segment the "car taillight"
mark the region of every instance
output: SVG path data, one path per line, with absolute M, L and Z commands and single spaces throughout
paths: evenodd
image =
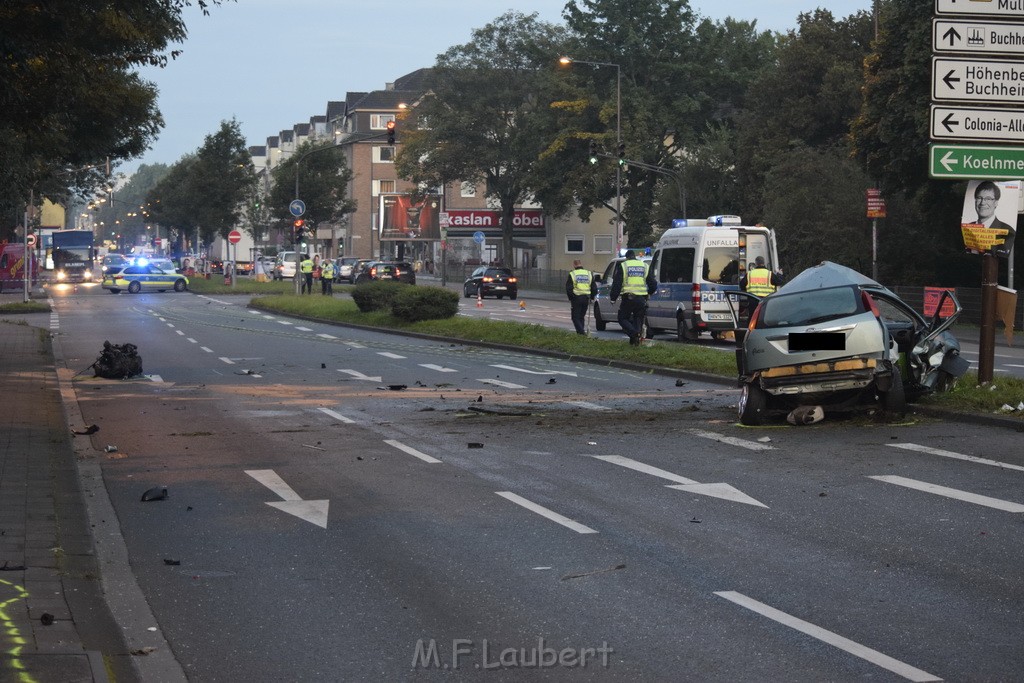
M 510 277 L 508 280 L 509 283 L 515 283 L 517 282 L 517 278 L 515 277 Z
M 748 329 L 753 331 L 756 327 L 762 313 L 762 309 L 763 303 L 759 302 L 756 307 L 752 315 L 748 324 Z
M 692 306 L 695 313 L 701 311 L 701 297 L 700 284 L 695 282 L 692 286 L 691 295 Z
M 395 268 L 394 271 L 394 276 L 395 278 L 399 278 L 401 275 L 401 271 L 399 268 Z
M 862 291 L 862 300 L 866 309 L 870 310 L 876 318 L 880 318 L 880 311 L 874 299 L 866 291 Z

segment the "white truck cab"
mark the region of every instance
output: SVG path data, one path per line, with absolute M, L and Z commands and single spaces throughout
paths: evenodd
M 767 268 L 774 271 L 779 268 L 775 232 L 763 226 L 744 226 L 737 215 L 716 215 L 699 222 L 691 219 L 677 219 L 662 236 L 655 247 L 651 268 L 658 282 L 658 289 L 649 299 L 647 320 L 650 331 L 674 330 L 680 341 L 695 341 L 703 331 L 717 338 L 721 333 L 734 330 L 734 319 L 726 299 L 727 292 L 738 290 L 740 281 L 757 256 L 763 257 Z

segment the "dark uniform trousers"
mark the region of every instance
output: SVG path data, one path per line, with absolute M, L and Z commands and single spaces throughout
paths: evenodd
M 623 294 L 621 303 L 619 307 L 617 319 L 621 328 L 630 338 L 637 337 L 641 335 L 643 323 L 647 308 L 647 297 L 631 294 Z
M 588 309 L 590 296 L 584 295 L 574 294 L 571 300 L 571 319 L 577 334 L 585 334 L 585 320 Z

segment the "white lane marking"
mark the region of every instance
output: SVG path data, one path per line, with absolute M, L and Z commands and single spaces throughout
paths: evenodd
M 404 359 L 407 357 L 389 352 L 376 352 L 380 355 L 388 358 L 395 359 Z
M 820 627 L 769 606 L 735 591 L 716 591 L 714 594 L 779 623 L 869 662 L 909 680 L 921 683 L 943 679 L 902 662 L 882 653 Z
M 355 370 L 349 369 L 339 369 L 336 371 L 351 375 L 354 379 L 366 381 L 381 382 L 382 378 L 379 376 L 367 376 Z
M 1018 364 L 1013 364 L 1005 363 L 1004 365 L 1008 367 L 1019 368 L 1024 368 L 1024 365 Z
M 209 353 L 213 353 L 213 350 L 207 347 L 203 346 L 201 347 L 200 347 L 203 351 Z
M 227 364 L 235 364 L 234 361 L 229 358 L 225 357 L 218 358 Z
M 988 465 L 1010 470 L 1024 471 L 1024 466 L 1010 464 L 944 450 L 936 449 L 913 443 L 895 444 L 885 444 L 892 447 L 944 457 L 962 460 L 979 464 Z
M 354 424 L 355 421 L 331 409 L 322 407 L 318 409 L 324 413 L 328 415 L 341 422 L 348 424 Z
M 296 327 L 295 329 L 299 331 L 309 332 L 313 330 L 311 328 L 303 327 Z
M 166 318 L 160 317 L 158 315 L 158 320 L 162 322 L 166 322 Z
M 500 496 L 533 512 L 581 534 L 593 534 L 599 532 L 557 513 L 551 510 L 508 491 L 500 491 L 495 493 Z
M 329 500 L 303 500 L 272 470 L 245 470 L 245 473 L 252 477 L 284 500 L 280 501 L 265 502 L 270 506 L 326 529 L 328 518 Z
M 479 381 L 483 383 L 490 384 L 510 389 L 525 389 L 525 386 L 515 384 L 494 379 L 479 379 Z
M 185 333 L 181 330 L 176 330 L 176 334 L 177 334 L 180 336 L 184 336 Z
M 617 455 L 607 455 L 603 456 L 593 456 L 594 458 L 657 477 L 661 478 L 681 484 L 688 485 L 698 484 L 698 482 L 667 471 L 632 459 Z
M 362 349 L 366 348 L 366 346 L 358 343 L 357 342 L 347 341 L 342 342 L 353 348 Z
M 868 476 L 869 478 L 933 494 L 1005 511 L 1016 513 L 1024 513 L 1024 505 L 969 492 L 893 475 Z
M 175 325 L 171 323 L 167 323 L 167 326 L 170 328 L 175 328 Z
M 420 366 L 429 369 L 445 373 L 454 372 L 458 371 L 455 369 L 445 367 L 434 364 L 420 364 Z
M 415 457 L 432 464 L 441 463 L 442 461 L 419 451 L 396 440 L 385 440 L 384 443 Z
M 198 343 L 196 339 L 192 338 L 187 338 L 187 342 L 188 341 L 191 343 Z
M 589 410 L 600 411 L 608 411 L 612 408 L 585 401 L 568 401 L 565 403 Z
M 269 320 L 273 320 L 275 319 L 274 316 L 267 314 L 263 314 L 263 317 Z
M 576 377 L 578 376 L 576 372 L 566 371 L 535 371 L 508 365 L 495 364 L 491 364 L 491 367 L 530 374 L 539 375 L 549 375 L 556 374 Z
M 337 337 L 329 334 L 323 333 L 319 333 L 321 334 L 317 334 L 318 337 L 328 339 L 337 339 Z
M 158 383 L 162 383 L 163 381 L 162 377 L 159 375 L 154 375 L 143 375 L 152 381 Z
M 287 321 L 278 320 L 277 322 L 280 324 L 288 326 L 295 324 L 293 322 Z
M 692 435 L 756 451 L 761 451 L 774 450 L 773 446 L 765 444 L 727 436 L 712 432 L 696 429 L 689 429 L 688 432 Z

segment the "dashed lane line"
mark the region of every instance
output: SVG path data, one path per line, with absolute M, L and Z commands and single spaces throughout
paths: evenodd
M 962 460 L 964 461 L 1018 471 L 1024 471 L 1024 466 L 1016 465 L 978 457 L 967 455 L 945 450 L 932 448 L 917 444 L 911 443 L 904 443 L 900 444 L 885 444 L 891 447 L 949 458 Z
M 716 441 L 744 448 L 755 451 L 763 451 L 774 450 L 774 447 L 767 444 L 751 441 L 734 437 L 729 437 L 718 433 L 695 429 L 688 429 L 688 433 L 699 437 Z
M 1024 505 L 991 497 L 921 481 L 894 475 L 881 475 L 877 476 L 869 476 L 869 478 L 940 496 L 1013 513 L 1024 513 Z
M 397 449 L 431 464 L 441 463 L 442 461 L 395 440 L 386 440 L 383 442 Z
M 540 505 L 511 492 L 505 491 L 494 492 L 500 496 L 535 513 L 581 534 L 595 534 L 599 532 Z
M 526 387 L 522 385 L 515 384 L 494 379 L 478 379 L 478 381 L 486 384 L 490 384 L 501 387 L 509 389 L 525 389 Z
M 348 424 L 354 424 L 357 422 L 331 409 L 322 407 L 318 409 L 324 413 L 333 418 L 343 423 Z

